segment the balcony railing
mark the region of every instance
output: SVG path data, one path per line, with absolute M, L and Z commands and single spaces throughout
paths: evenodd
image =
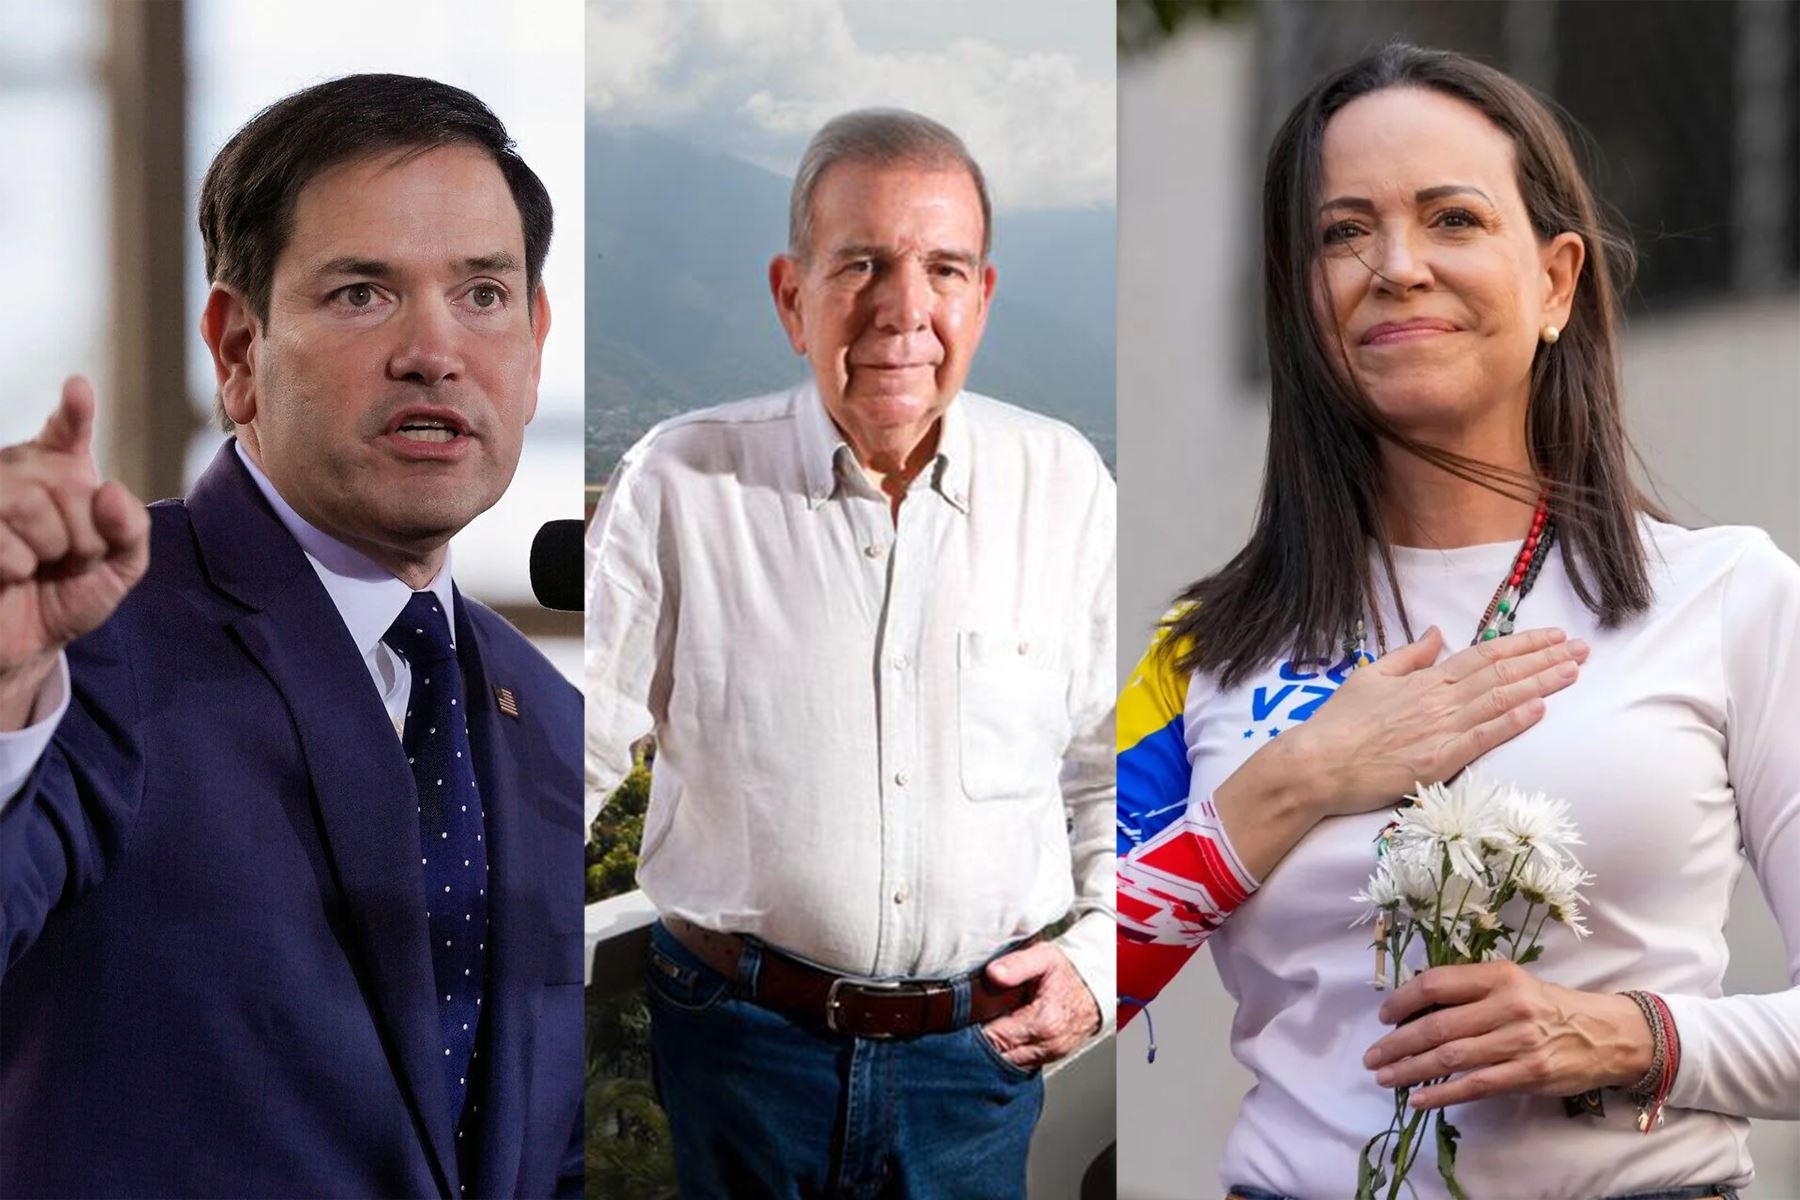
M 1085 1191 L 1083 1184 L 1092 1166 L 1114 1140 L 1115 1111 L 1113 1038 L 1095 1040 L 1045 1072 L 1046 1094 L 1043 1114 L 1034 1136 L 1028 1171 L 1028 1189 L 1031 1200 L 1081 1200 L 1082 1196 L 1112 1195 L 1110 1178 L 1088 1183 L 1099 1190 Z M 654 905 L 639 891 L 590 904 L 585 911 L 589 994 L 605 1000 L 630 993 L 642 986 L 642 970 L 650 928 L 657 916 Z

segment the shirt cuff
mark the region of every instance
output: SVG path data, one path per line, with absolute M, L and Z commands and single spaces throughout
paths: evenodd
M 1054 942 L 1065 953 L 1088 988 L 1099 1009 L 1101 1025 L 1093 1036 L 1102 1037 L 1112 1032 L 1116 1024 L 1116 923 L 1108 913 L 1090 912 L 1079 919 Z
M 1704 1110 L 1735 1116 L 1790 1121 L 1800 1119 L 1800 1092 L 1795 1088 L 1800 1062 L 1800 987 L 1785 992 L 1708 997 L 1660 993 L 1675 1023 L 1680 1045 L 1680 1064 L 1666 1101 L 1671 1107 Z
M 46 680 L 34 701 L 30 716 L 32 723 L 18 731 L 0 732 L 0 812 L 4 812 L 19 795 L 52 741 L 53 736 L 69 707 L 71 688 L 66 654 L 59 653 L 55 669 Z

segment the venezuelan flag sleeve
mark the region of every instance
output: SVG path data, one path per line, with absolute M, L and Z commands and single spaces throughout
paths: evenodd
M 1205 939 L 1257 886 L 1231 851 L 1209 797 L 1192 797 L 1185 713 L 1189 678 L 1176 667 L 1180 645 L 1168 643 L 1166 626 L 1160 629 L 1121 694 L 1118 707 L 1117 762 L 1118 799 L 1117 942 L 1119 1021 L 1121 1027 L 1161 991 Z

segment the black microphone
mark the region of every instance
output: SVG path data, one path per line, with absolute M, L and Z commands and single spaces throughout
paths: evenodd
M 530 572 L 532 588 L 539 603 L 545 608 L 581 612 L 584 606 L 584 523 L 578 519 L 560 519 L 544 523 L 534 538 L 530 555 Z

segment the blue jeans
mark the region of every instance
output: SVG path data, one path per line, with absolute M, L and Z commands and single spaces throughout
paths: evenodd
M 744 999 L 759 963 L 757 952 L 746 953 L 738 981 L 728 980 L 701 962 L 658 923 L 652 930 L 647 974 L 653 1071 L 658 1097 L 669 1118 L 680 1191 L 684 1200 L 761 1197 L 784 1200 L 926 1197 L 968 1200 L 1023 1200 L 1028 1145 L 1044 1099 L 1042 1079 L 1001 1059 L 976 1026 L 904 1040 L 869 1040 L 815 1030 Z
M 1701 1185 L 1660 1190 L 1613 1197 L 1608 1200 L 1694 1200 L 1717 1197 L 1721 1200 L 1738 1200 L 1738 1192 L 1732 1188 L 1721 1186 L 1705 1186 Z M 1238 1200 L 1294 1200 L 1256 1187 L 1245 1185 L 1234 1185 L 1228 1194 Z

